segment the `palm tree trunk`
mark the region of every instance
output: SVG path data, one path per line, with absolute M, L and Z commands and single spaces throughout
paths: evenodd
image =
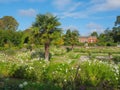
M 72 49 L 73 51 L 74 46 L 72 43 L 71 51 Z
M 48 61 L 49 61 L 49 43 L 45 43 L 45 60 Z

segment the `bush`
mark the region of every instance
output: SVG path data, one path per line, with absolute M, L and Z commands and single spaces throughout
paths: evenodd
M 16 64 L 8 63 L 0 62 L 0 76 L 3 77 L 9 77 L 13 74 L 17 67 L 17 65 Z
M 81 63 L 80 69 L 81 67 L 80 78 L 81 80 L 83 85 L 88 86 L 92 86 L 94 87 L 99 86 L 99 88 L 102 84 L 102 87 L 116 87 L 118 84 L 118 78 L 119 76 L 115 74 L 116 72 L 114 69 L 113 71 L 114 65 L 112 67 L 108 64 L 104 63 L 100 61 L 101 62 L 95 61 L 88 62 L 90 61 L 86 62 L 85 61 L 82 65 Z
M 113 60 L 116 64 L 120 63 L 120 56 L 115 56 L 114 55 Z
M 34 70 L 33 67 L 26 65 L 22 66 L 19 66 L 15 71 L 12 76 L 14 78 L 26 79 L 31 80 L 36 80 L 36 75 Z

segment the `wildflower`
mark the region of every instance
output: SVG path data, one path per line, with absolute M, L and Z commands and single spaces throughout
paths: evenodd
M 55 74 L 55 72 L 52 72 L 52 74 Z
M 28 84 L 25 80 L 25 82 L 23 82 L 23 85 L 26 86 Z
M 62 68 L 60 68 L 60 71 L 62 71 Z
M 68 80 L 64 79 L 64 83 L 65 82 Z
M 74 69 L 72 66 L 72 71 Z
M 78 70 L 81 71 L 80 67 Z
M 22 88 L 23 88 L 23 84 L 19 84 L 19 87 Z
M 66 74 L 68 72 L 67 68 L 66 70 Z
M 117 76 L 116 79 L 117 80 L 118 80 Z
M 29 68 L 30 70 L 34 68 L 32 67 L 31 65 Z

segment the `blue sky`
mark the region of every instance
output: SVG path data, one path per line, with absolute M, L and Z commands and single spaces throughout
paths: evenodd
M 62 25 L 59 27 L 61 27 L 65 30 L 69 28 L 75 29 L 79 30 L 79 31 L 82 36 L 87 35 L 89 35 L 91 32 L 96 31 L 99 33 L 103 32 L 106 28 L 112 28 L 116 19 L 116 16 L 120 15 L 120 0 L 0 0 L 0 18 L 2 18 L 4 16 L 13 16 L 19 23 L 19 30 L 24 30 L 30 27 L 35 20 L 36 15 L 40 13 L 43 14 L 49 12 L 53 14 L 58 16 L 59 20 L 60 21 Z

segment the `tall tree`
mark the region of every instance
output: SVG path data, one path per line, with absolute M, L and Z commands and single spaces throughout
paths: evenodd
M 3 29 L 5 30 L 9 30 L 16 31 L 18 27 L 19 24 L 18 23 L 16 20 L 16 19 L 11 16 L 5 16 L 1 18 L 0 19 L 4 27 Z
M 61 31 L 57 28 L 60 24 L 60 22 L 59 22 L 57 17 L 52 15 L 53 14 L 47 13 L 45 14 L 38 14 L 36 18 L 36 20 L 33 24 L 33 26 L 34 32 L 37 37 L 39 37 L 40 41 L 44 44 L 45 52 L 45 60 L 48 61 L 49 61 L 49 49 L 51 41 L 55 39 L 57 34 L 55 34 Z
M 113 35 L 112 34 L 114 41 L 115 42 L 120 42 L 120 27 L 113 27 L 112 33 Z
M 79 41 L 78 40 L 79 36 L 79 32 L 76 30 L 71 31 L 69 28 L 67 31 L 64 39 L 66 44 L 71 45 L 71 49 L 73 50 L 75 44 L 76 45 Z
M 117 25 L 120 25 L 120 16 L 117 16 L 115 23 L 115 27 Z
M 113 30 L 112 30 L 114 42 L 120 42 L 120 16 L 117 16 L 116 19 L 115 23 L 115 27 L 113 27 Z
M 95 31 L 91 33 L 91 36 L 95 36 L 98 37 L 98 33 Z

